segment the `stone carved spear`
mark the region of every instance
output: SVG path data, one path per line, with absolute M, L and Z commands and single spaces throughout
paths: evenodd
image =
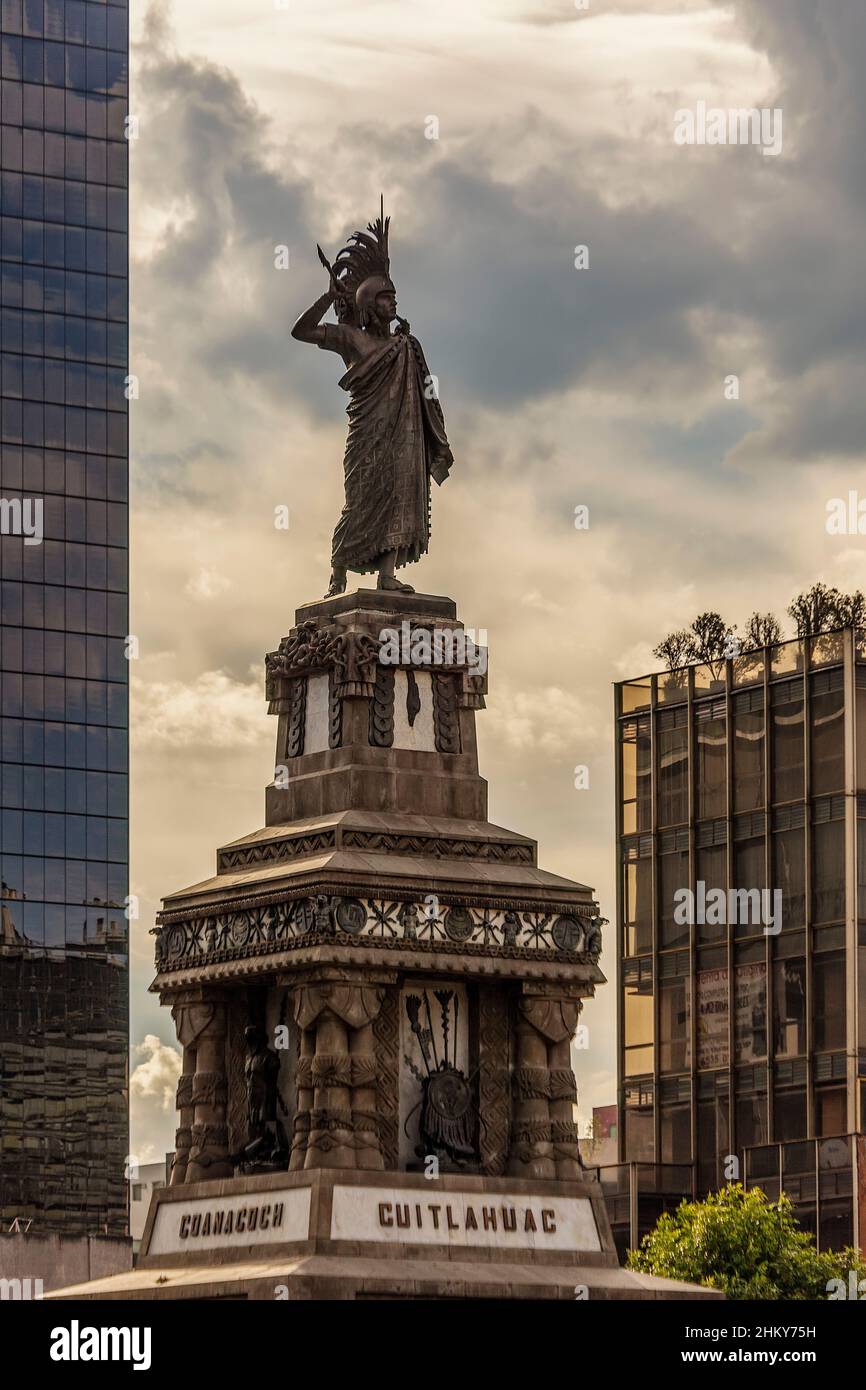
M 449 1064 L 448 1055 L 448 1040 L 450 1020 L 450 1004 L 454 995 L 452 990 L 439 990 L 434 992 L 434 996 L 439 1004 L 442 1015 L 442 1023 L 444 1043 L 444 1064 L 447 1069 Z
M 420 1006 L 420 997 L 413 995 L 409 995 L 406 1000 L 406 1009 L 410 1022 L 411 1031 L 416 1036 L 428 1076 L 431 1072 L 428 1049 L 432 1034 L 422 1027 L 419 1020 Z

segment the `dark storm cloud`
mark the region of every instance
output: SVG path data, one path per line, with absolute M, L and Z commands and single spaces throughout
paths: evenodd
M 659 166 L 655 191 L 612 204 L 608 190 L 627 188 L 636 141 L 608 135 L 607 175 L 599 182 L 589 137 L 528 109 L 508 125 L 492 119 L 442 151 L 401 125 L 341 129 L 333 135 L 331 160 L 362 159 L 380 174 L 391 198 L 416 216 L 393 220 L 392 260 L 401 308 L 423 341 L 447 405 L 513 410 L 581 384 L 663 383 L 666 374 L 692 373 L 696 396 L 715 368 L 714 325 L 723 315 L 749 335 L 760 357 L 729 368 L 766 372 L 774 382 L 745 441 L 728 432 L 741 459 L 768 453 L 803 459 L 830 452 L 855 453 L 866 419 L 862 358 L 866 297 L 861 271 L 864 93 L 860 78 L 866 46 L 861 0 L 840 0 L 819 9 L 803 0 L 740 0 L 737 10 L 753 43 L 765 46 L 776 72 L 786 123 L 786 152 L 776 161 L 751 150 L 674 150 L 655 135 L 644 140 L 645 157 Z M 292 148 L 278 155 L 272 129 L 226 70 L 177 56 L 162 38 L 152 46 L 140 80 L 151 115 L 138 178 L 159 205 L 183 204 L 183 216 L 165 227 L 159 249 L 143 274 L 157 305 L 169 294 L 200 324 L 195 354 L 209 373 L 230 383 L 254 382 L 274 403 L 293 399 L 324 420 L 336 419 L 333 361 L 295 346 L 288 337 L 289 324 L 326 285 L 313 248 L 321 234 L 320 192 L 292 168 Z M 491 171 L 490 151 L 531 136 L 545 153 L 506 184 Z M 671 425 L 672 455 L 687 458 L 696 437 Z M 277 243 L 291 247 L 292 270 L 281 275 L 272 264 Z M 573 269 L 574 246 L 589 246 L 590 270 Z M 830 394 L 811 378 L 833 368 Z

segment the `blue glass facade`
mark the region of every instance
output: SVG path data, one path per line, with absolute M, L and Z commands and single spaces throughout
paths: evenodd
M 31 1221 L 30 1230 L 122 1234 L 128 1221 L 124 1162 L 128 1147 L 128 951 L 125 900 L 128 892 L 127 545 L 127 187 L 128 17 L 126 0 L 0 0 L 0 506 L 0 874 L 0 1222 Z M 19 516 L 37 517 L 42 502 L 42 540 L 20 534 Z

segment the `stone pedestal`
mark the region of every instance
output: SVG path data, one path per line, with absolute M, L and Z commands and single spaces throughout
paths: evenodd
M 598 964 L 601 922 L 591 888 L 540 869 L 533 839 L 487 821 L 487 786 L 479 774 L 474 725 L 486 691 L 486 657 L 465 634 L 449 598 L 362 591 L 307 605 L 266 664 L 269 709 L 277 718 L 275 778 L 267 790 L 265 827 L 219 850 L 215 876 L 166 898 L 155 929 L 157 974 L 153 987 L 173 1012 L 183 1053 L 177 1147 L 171 1187 L 156 1196 L 137 1287 L 144 1296 L 216 1296 L 241 1287 L 252 1296 L 347 1296 L 360 1293 L 573 1296 L 577 1284 L 603 1296 L 642 1296 L 652 1283 L 618 1271 L 600 1191 L 581 1169 L 575 1126 L 571 1044 L 583 1002 L 604 979 Z
M 618 1266 L 599 1186 L 583 1178 L 570 1182 L 451 1175 L 429 1180 L 419 1174 L 364 1173 L 330 1168 L 165 1188 L 155 1191 L 135 1271 L 69 1288 L 52 1297 L 75 1299 L 185 1299 L 241 1298 L 268 1301 L 371 1298 L 498 1298 L 586 1300 L 721 1298 L 720 1292 L 621 1270 Z

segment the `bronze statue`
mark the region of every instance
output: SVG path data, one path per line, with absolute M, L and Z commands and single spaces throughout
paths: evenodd
M 339 354 L 348 368 L 338 384 L 349 393 L 349 428 L 344 460 L 345 504 L 334 534 L 329 596 L 345 591 L 348 569 L 361 574 L 378 572 L 378 588 L 412 593 L 413 589 L 395 578 L 396 569 L 417 561 L 429 546 L 430 478 L 443 483 L 454 460 L 446 436 L 443 412 L 421 348 L 405 320 L 398 316 L 388 248 L 389 221 L 381 208 L 379 218 L 363 232 L 355 232 L 330 266 L 319 246 L 317 252 L 330 277 L 330 288 L 294 323 L 292 337 Z M 321 324 L 322 317 L 333 304 L 338 323 Z
M 244 1172 L 286 1167 L 288 1155 L 288 1145 L 283 1125 L 278 1118 L 280 1057 L 268 1045 L 267 1036 L 261 1028 L 251 1025 L 244 1030 L 248 1053 L 245 1064 L 247 1107 L 247 1144 L 236 1160 Z

